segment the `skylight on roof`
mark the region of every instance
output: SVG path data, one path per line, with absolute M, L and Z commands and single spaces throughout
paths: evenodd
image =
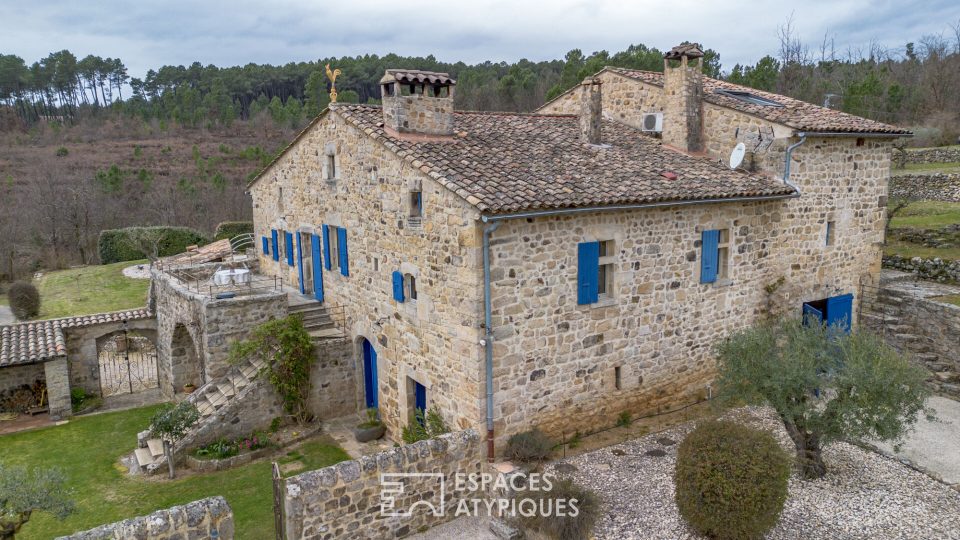
M 728 96 L 751 104 L 764 106 L 779 107 L 784 107 L 781 103 L 759 96 L 750 92 L 730 90 L 716 90 L 715 93 Z

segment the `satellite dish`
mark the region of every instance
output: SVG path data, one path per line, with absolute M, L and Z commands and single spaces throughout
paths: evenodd
M 741 142 L 737 144 L 730 154 L 729 163 L 730 169 L 735 169 L 740 166 L 745 156 L 746 150 L 745 144 Z

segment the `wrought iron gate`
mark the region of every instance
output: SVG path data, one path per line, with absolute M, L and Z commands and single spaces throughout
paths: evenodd
M 120 394 L 131 394 L 159 386 L 156 348 L 148 339 L 138 336 L 117 335 L 116 339 L 108 341 L 98 352 L 101 395 L 105 397 Z

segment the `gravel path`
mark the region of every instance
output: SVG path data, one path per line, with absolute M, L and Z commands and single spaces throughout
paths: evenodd
M 125 277 L 133 279 L 150 279 L 150 268 L 149 264 L 139 264 L 126 267 L 122 270 L 122 273 Z
M 960 539 L 960 493 L 891 459 L 846 443 L 835 443 L 825 448 L 824 455 L 829 471 L 824 478 L 813 481 L 800 480 L 794 473 L 789 482 L 789 496 L 779 523 L 767 537 L 772 539 Z M 566 462 L 577 468 L 570 475 L 578 482 L 596 491 L 604 502 L 603 515 L 595 531 L 597 539 L 692 539 L 701 538 L 684 524 L 675 506 L 672 476 L 676 460 L 676 445 L 694 426 L 686 424 L 669 430 L 572 458 Z M 772 431 L 785 449 L 792 451 L 792 445 L 778 420 L 767 409 L 747 408 L 731 413 L 743 422 Z M 551 464 L 547 469 L 554 473 L 558 464 Z M 646 455 L 651 450 L 660 455 Z
M 4 306 L 0 305 L 0 325 L 15 324 L 16 320 L 11 310 L 8 306 Z

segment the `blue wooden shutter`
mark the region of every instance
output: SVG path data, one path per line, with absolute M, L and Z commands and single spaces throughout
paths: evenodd
M 393 297 L 397 302 L 404 302 L 403 275 L 400 271 L 394 271 L 392 275 Z
M 280 256 L 278 246 L 278 232 L 276 229 L 272 229 L 271 233 L 272 243 L 272 257 L 274 261 L 279 261 Z
M 590 304 L 598 301 L 599 287 L 599 242 L 584 242 L 578 244 L 578 279 L 577 298 L 578 304 Z
M 285 232 L 285 245 L 286 257 L 288 266 L 294 266 L 294 254 L 293 237 L 292 233 Z
M 311 236 L 311 252 L 312 256 L 314 292 L 315 299 L 322 302 L 324 300 L 322 279 L 323 275 L 322 267 L 321 246 L 320 236 L 313 234 Z
M 720 230 L 707 230 L 702 232 L 701 274 L 700 283 L 714 283 L 717 279 L 719 260 L 719 250 L 718 252 Z
M 306 294 L 304 286 L 303 252 L 302 245 L 302 235 L 298 232 L 296 236 L 297 262 L 300 292 L 302 294 Z
M 828 298 L 826 302 L 826 322 L 828 326 L 837 326 L 850 333 L 852 320 L 853 294 L 847 294 Z
M 330 249 L 329 228 L 325 223 L 322 227 L 323 253 L 324 253 L 324 266 L 327 270 L 331 270 L 332 266 L 331 261 Z
M 425 419 L 427 406 L 426 399 L 426 387 L 418 382 L 415 382 L 415 408 L 421 412 Z M 422 423 L 422 418 L 416 419 Z
M 342 275 L 349 276 L 348 256 L 347 239 L 347 232 L 345 228 L 341 227 L 337 228 L 338 238 L 338 250 L 340 271 Z
M 262 253 L 266 255 L 270 253 L 269 241 L 268 237 L 264 236 L 262 236 Z
M 804 303 L 802 307 L 803 317 L 802 321 L 804 326 L 809 326 L 814 323 L 818 324 L 822 324 L 824 318 L 822 312 L 809 304 Z

